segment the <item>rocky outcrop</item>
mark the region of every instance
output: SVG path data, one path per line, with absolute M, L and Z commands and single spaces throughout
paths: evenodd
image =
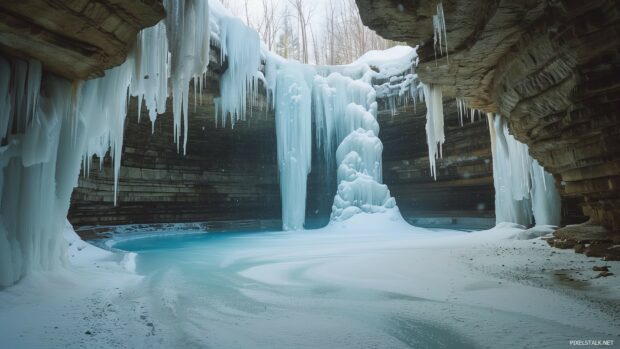
M 257 105 L 252 117 L 246 122 L 240 121 L 234 127 L 216 127 L 213 98 L 218 93 L 217 75 L 209 77 L 209 83 L 202 95 L 202 103 L 198 102 L 194 106 L 194 95 L 190 95 L 189 135 L 186 155 L 179 153 L 174 141 L 172 115 L 170 111 L 158 116 L 153 134 L 146 108 L 142 108 L 142 115 L 138 122 L 136 99 L 130 106 L 126 122 L 117 206 L 114 205 L 113 174 L 110 160 L 107 156 L 100 170 L 96 158 L 87 178 L 82 175 L 72 197 L 69 219 L 75 226 L 178 222 L 205 222 L 207 229 L 229 231 L 277 229 L 281 227 L 281 212 L 276 150 L 275 122 L 273 112 L 267 113 Z
M 465 98 L 472 107 L 488 112 L 497 112 L 510 118 L 511 131 L 517 139 L 528 144 L 531 154 L 549 171 L 555 174 L 561 183 L 561 194 L 565 200 L 580 200 L 585 215 L 590 216 L 590 226 L 603 226 L 615 242 L 620 241 L 620 146 L 617 140 L 620 132 L 620 96 L 617 78 L 620 74 L 620 3 L 612 0 L 578 1 L 548 1 L 542 0 L 508 1 L 443 0 L 449 56 L 434 50 L 432 17 L 436 12 L 437 1 L 418 1 L 404 4 L 389 0 L 357 0 L 363 21 L 382 36 L 422 46 L 418 51 L 421 63 L 417 71 L 422 82 L 440 85 L 445 95 Z
M 44 70 L 57 74 L 70 80 L 87 79 L 103 75 L 103 70 L 119 65 L 124 62 L 130 49 L 135 41 L 137 33 L 144 28 L 154 25 L 166 16 L 161 0 L 124 1 L 120 0 L 85 0 L 69 1 L 47 0 L 25 0 L 21 1 L 0 1 L 0 53 L 25 59 L 36 59 L 42 62 Z
M 490 137 L 486 120 L 477 116 L 475 122 L 465 121 L 464 125 L 460 127 L 455 99 L 444 99 L 446 142 L 443 146 L 443 158 L 437 160 L 437 181 L 430 174 L 425 130 L 426 118 L 426 106 L 422 103 L 399 108 L 397 115 L 393 116 L 386 110 L 379 113 L 380 133 L 384 145 L 383 162 L 384 181 L 395 198 L 402 215 L 410 223 L 421 226 L 462 226 L 488 228 L 494 225 L 494 193 L 491 156 Z

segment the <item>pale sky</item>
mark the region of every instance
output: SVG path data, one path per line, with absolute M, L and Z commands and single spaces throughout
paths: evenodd
M 308 7 L 312 8 L 312 16 L 310 22 L 310 26 L 316 38 L 316 40 L 320 42 L 324 34 L 326 12 L 330 0 L 306 0 Z M 248 12 L 252 23 L 252 27 L 256 28 L 261 20 L 263 6 L 261 0 L 248 0 Z M 234 15 L 246 22 L 245 0 L 228 0 L 228 8 Z M 285 6 L 289 6 L 290 14 L 294 16 L 294 12 L 288 0 L 272 0 L 280 12 Z M 309 63 L 315 64 L 314 49 L 311 34 L 309 31 Z M 346 0 L 332 0 L 337 7 L 343 6 Z M 291 24 L 296 28 L 296 20 L 292 19 Z
M 315 7 L 312 21 L 312 26 L 317 32 L 324 22 L 326 5 L 329 0 L 307 0 L 308 4 Z M 248 0 L 248 5 L 250 16 L 255 15 L 252 19 L 255 23 L 261 20 L 258 18 L 262 13 L 262 0 Z M 229 0 L 231 10 L 235 15 L 241 17 L 245 22 L 245 17 L 244 0 Z M 288 0 L 274 0 L 274 5 L 275 3 L 280 9 L 289 4 Z M 336 2 L 343 0 L 332 0 Z

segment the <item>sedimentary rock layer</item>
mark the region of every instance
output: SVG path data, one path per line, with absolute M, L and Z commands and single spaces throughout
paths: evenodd
M 129 1 L 115 0 L 75 0 L 71 1 L 49 0 L 0 1 L 0 53 L 27 59 L 36 59 L 42 62 L 44 69 L 71 80 L 92 78 L 103 75 L 104 70 L 118 65 L 125 61 L 129 51 L 136 39 L 136 35 L 141 29 L 154 25 L 166 16 L 161 0 L 133 0 Z
M 591 223 L 604 226 L 617 237 L 620 230 L 620 144 L 617 140 L 620 132 L 620 97 L 618 79 L 620 75 L 620 2 L 607 0 L 585 1 L 508 1 L 442 0 L 446 20 L 449 57 L 434 50 L 432 20 L 438 1 L 418 1 L 407 4 L 389 0 L 357 0 L 364 22 L 384 37 L 422 45 L 418 51 L 421 63 L 417 71 L 422 82 L 441 85 L 445 95 L 465 98 L 471 106 L 489 112 L 497 112 L 509 117 L 511 130 L 517 139 L 528 144 L 532 156 L 559 179 L 564 200 L 580 199 L 584 214 L 590 217 Z

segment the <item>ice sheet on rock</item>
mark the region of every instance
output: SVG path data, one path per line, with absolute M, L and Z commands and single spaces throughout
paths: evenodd
M 76 121 L 71 107 L 72 87 L 69 82 L 51 76 L 42 78 L 40 64 L 34 61 L 0 60 L 1 71 L 9 73 L 1 78 L 10 81 L 8 91 L 11 108 L 3 115 L 11 126 L 7 138 L 7 144 L 0 148 L 0 287 L 11 285 L 19 280 L 30 270 L 48 270 L 60 266 L 64 260 L 64 246 L 61 233 L 70 200 L 70 196 L 78 175 L 81 156 L 80 146 L 83 142 L 84 123 Z M 0 85 L 8 86 L 3 80 Z
M 76 185 L 81 162 L 84 161 L 84 172 L 88 173 L 92 156 L 97 154 L 102 161 L 109 148 L 113 162 L 115 178 L 114 190 L 117 194 L 125 119 L 129 95 L 135 95 L 145 100 L 152 122 L 157 114 L 164 111 L 167 95 L 167 80 L 171 79 L 174 101 L 175 129 L 177 145 L 181 124 L 180 119 L 184 119 L 184 145 L 187 140 L 187 98 L 191 78 L 199 87 L 201 74 L 206 72 L 209 56 L 208 1 L 187 0 L 183 1 L 166 1 L 167 20 L 141 32 L 135 46 L 124 63 L 105 72 L 105 76 L 84 82 L 70 82 L 42 73 L 40 62 L 0 59 L 0 138 L 3 144 L 0 148 L 0 250 L 2 254 L 2 266 L 0 270 L 0 286 L 11 285 L 30 271 L 52 269 L 62 264 L 65 258 L 61 232 L 69 206 L 71 192 Z
M 545 171 L 529 154 L 528 147 L 514 138 L 509 132 L 506 118 L 497 115 L 487 114 L 491 134 L 494 184 L 496 195 L 495 203 L 496 209 L 496 223 L 509 222 L 527 226 L 535 221 L 537 225 L 552 225 L 556 226 L 560 224 L 560 198 L 553 176 Z

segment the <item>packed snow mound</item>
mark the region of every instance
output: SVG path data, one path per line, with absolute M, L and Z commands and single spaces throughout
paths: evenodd
M 378 71 L 374 78 L 388 78 L 400 75 L 407 71 L 410 71 L 412 67 L 412 62 L 417 61 L 417 54 L 416 49 L 409 46 L 398 45 L 384 50 L 372 50 L 367 52 L 350 65 L 355 66 L 366 64 Z

